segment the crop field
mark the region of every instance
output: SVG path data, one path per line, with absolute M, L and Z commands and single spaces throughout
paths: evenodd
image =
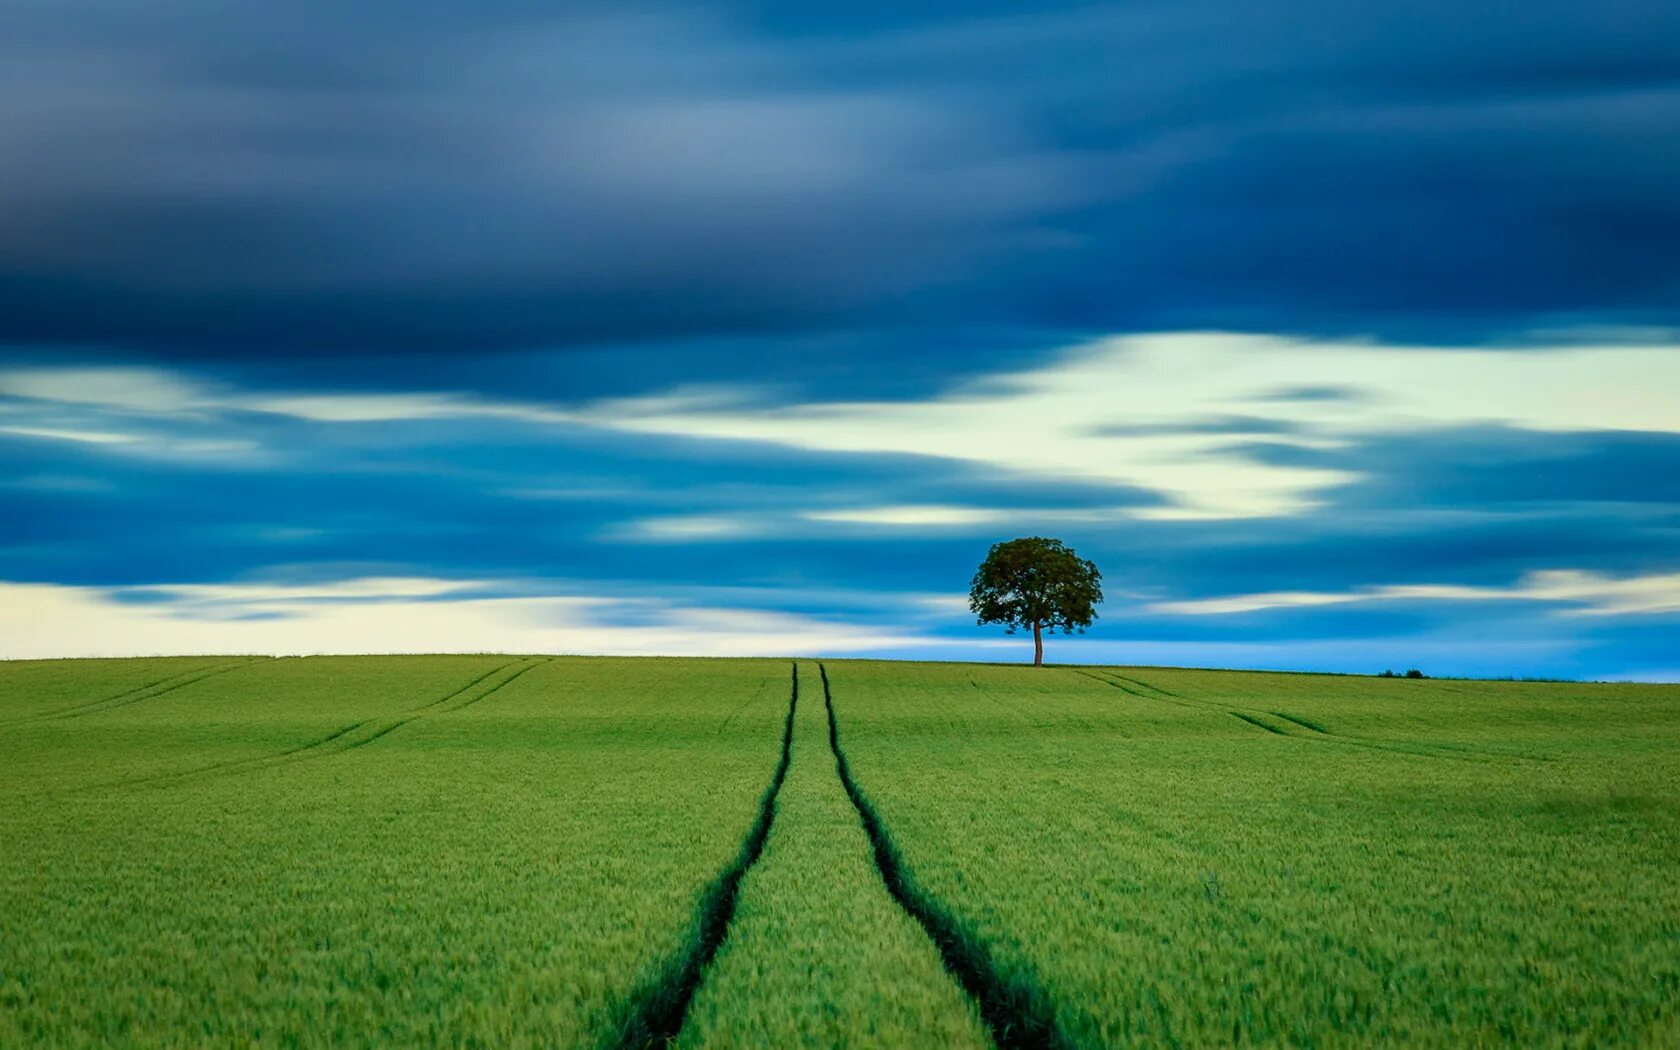
M 1149 668 L 476 655 L 0 662 L 0 1046 L 914 1047 L 1680 1045 L 1680 686 L 1406 680 Z

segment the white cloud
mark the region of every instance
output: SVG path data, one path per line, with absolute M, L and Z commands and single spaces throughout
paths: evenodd
M 656 543 L 684 543 L 698 541 L 735 539 L 758 534 L 767 527 L 769 521 L 751 515 L 711 514 L 673 515 L 634 519 L 608 530 L 611 538 L 625 541 Z
M 73 367 L 0 369 L 0 435 L 97 446 L 119 455 L 170 459 L 205 460 L 250 459 L 259 449 L 254 441 L 229 435 L 217 426 L 216 412 L 233 404 L 201 384 L 161 369 L 138 367 Z
M 574 414 L 538 404 L 492 400 L 447 393 L 313 393 L 289 395 L 253 394 L 157 368 L 62 367 L 0 369 L 0 394 L 52 406 L 77 406 L 117 411 L 132 416 L 177 417 L 183 414 L 237 411 L 260 412 L 314 422 L 339 423 L 410 421 L 475 418 L 501 418 L 544 424 L 574 423 Z M 714 401 L 673 400 L 671 405 L 718 404 Z
M 357 395 L 324 394 L 307 396 L 247 397 L 228 402 L 229 406 L 316 422 L 337 423 L 383 422 L 481 418 L 500 419 L 540 424 L 564 424 L 576 422 L 576 417 L 569 413 L 536 405 L 484 400 L 464 396 L 441 394 L 380 394 Z
M 1149 611 L 1174 615 L 1223 615 L 1286 608 L 1406 601 L 1529 601 L 1566 606 L 1562 611 L 1574 615 L 1607 616 L 1680 612 L 1680 573 L 1617 578 L 1579 570 L 1548 570 L 1529 573 L 1509 587 L 1477 587 L 1453 585 L 1387 585 L 1342 592 L 1266 592 L 1195 600 L 1160 602 L 1149 605 Z
M 964 530 L 1010 522 L 1032 523 L 1109 522 L 1120 520 L 1131 512 L 1129 508 L 1083 509 L 1018 507 L 997 508 L 935 504 L 886 504 L 878 505 L 792 511 L 672 515 L 638 518 L 609 529 L 610 538 L 638 542 L 681 542 L 734 539 L 759 536 L 830 536 L 839 531 L 854 532 L 858 529 Z
M 68 423 L 54 426 L 20 425 L 0 425 L 0 434 L 31 440 L 53 441 L 96 446 L 116 454 L 164 459 L 225 462 L 235 457 L 251 461 L 261 451 L 256 443 L 248 440 L 225 438 L 194 438 L 142 427 L 128 432 L 103 429 L 91 429 Z
M 137 436 L 118 432 L 83 430 L 62 428 L 5 425 L 0 427 L 0 433 L 29 438 L 92 444 L 129 444 L 141 440 Z
M 1180 615 L 1223 615 L 1282 608 L 1294 608 L 1341 604 L 1352 602 L 1374 600 L 1372 593 L 1286 592 L 1261 592 L 1215 598 L 1152 603 L 1147 609 L 1152 612 Z
M 162 369 L 142 367 L 70 367 L 66 368 L 17 368 L 0 371 L 0 394 L 57 403 L 99 406 L 153 413 L 175 412 L 198 406 L 206 400 L 206 394 L 199 384 Z
M 1319 505 L 1328 489 L 1358 478 L 1351 472 L 1262 460 L 1255 446 L 1331 449 L 1371 438 L 1449 427 L 1496 425 L 1545 432 L 1611 430 L 1680 433 L 1680 344 L 1661 342 L 1475 350 L 1299 340 L 1265 335 L 1187 332 L 1110 338 L 1082 346 L 1034 368 L 979 380 L 922 401 L 766 404 L 764 394 L 733 387 L 679 388 L 643 397 L 606 399 L 578 407 L 440 393 L 260 395 L 212 386 L 155 369 L 17 369 L 0 372 L 0 393 L 79 411 L 81 415 L 8 417 L 3 432 L 88 441 L 142 453 L 216 455 L 250 448 L 134 434 L 129 423 L 142 415 L 257 411 L 328 425 L 412 420 L 493 419 L 527 424 L 756 442 L 819 452 L 938 456 L 1036 477 L 1122 486 L 1159 497 L 1123 513 L 1155 521 L 1295 515 Z M 926 528 L 989 523 L 1012 517 L 1079 514 L 911 504 L 810 511 L 804 521 Z M 746 520 L 693 517 L 646 521 L 628 532 L 648 538 L 742 534 Z M 124 425 L 102 425 L 101 412 L 117 415 Z
M 1076 349 L 1043 367 L 987 379 L 921 402 L 815 403 L 752 411 L 687 409 L 623 399 L 582 412 L 600 426 L 652 433 L 765 442 L 817 451 L 940 456 L 1037 476 L 1123 485 L 1156 492 L 1166 503 L 1132 512 L 1142 518 L 1213 518 L 1293 514 L 1312 508 L 1324 490 L 1357 477 L 1347 472 L 1262 462 L 1240 447 L 1249 442 L 1325 449 L 1365 437 L 1487 423 L 1543 431 L 1612 430 L 1680 433 L 1680 347 L 1668 344 L 1497 350 L 1466 350 L 1302 341 L 1269 336 L 1211 333 L 1175 333 L 1109 339 Z
M 1520 589 L 1532 600 L 1578 604 L 1582 614 L 1605 615 L 1665 613 L 1680 611 L 1680 573 L 1617 578 L 1581 571 L 1544 571 L 1526 575 Z
M 0 405 L 0 435 L 107 446 L 111 452 L 152 458 L 209 460 L 239 458 L 249 463 L 262 462 L 263 447 L 251 437 L 227 437 L 228 413 L 263 413 L 323 424 L 492 419 L 548 426 L 577 422 L 573 414 L 539 405 L 481 399 L 462 395 L 428 393 L 264 395 L 204 382 L 156 368 L 81 367 L 0 369 L 0 395 L 14 399 Z
M 483 581 L 441 579 L 421 577 L 363 577 L 353 579 L 315 583 L 281 584 L 178 584 L 147 587 L 148 592 L 163 594 L 178 602 L 200 604 L 223 603 L 246 607 L 261 603 L 316 602 L 333 600 L 352 601 L 429 598 L 488 587 Z
M 683 605 L 654 600 L 575 595 L 527 597 L 476 597 L 454 593 L 479 585 L 462 580 L 350 580 L 325 586 L 193 585 L 114 589 L 0 582 L 0 658 L 242 653 L 284 655 L 338 653 L 533 652 L 641 655 L 785 655 L 887 651 L 950 644 L 908 631 L 840 623 L 780 612 Z M 153 601 L 159 591 L 178 600 Z
M 966 620 L 972 615 L 967 597 L 959 595 L 929 595 L 917 596 L 911 595 L 903 597 L 901 601 L 904 605 L 921 609 L 928 615 L 938 617 L 961 617 Z
M 989 526 L 1012 522 L 1030 524 L 1114 522 L 1129 518 L 1166 516 L 1163 508 L 1111 507 L 1069 508 L 1023 506 L 1001 507 L 931 504 L 890 504 L 805 511 L 798 515 L 806 521 L 891 528 L 930 529 L 955 529 L 973 526 Z

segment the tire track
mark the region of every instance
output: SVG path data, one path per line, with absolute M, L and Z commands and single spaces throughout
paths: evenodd
M 1308 732 L 1297 732 L 1276 726 L 1253 714 L 1233 710 L 1228 713 L 1243 722 L 1272 734 L 1295 740 L 1319 742 L 1376 750 L 1412 756 L 1480 763 L 1495 759 L 1523 759 L 1542 762 L 1551 760 L 1540 756 L 1483 751 L 1469 746 L 1459 746 L 1421 741 L 1414 744 L 1339 735 L 1303 723 L 1297 719 L 1273 712 L 1276 716 Z
M 1167 695 L 1151 696 L 1140 693 L 1104 676 L 1078 669 L 1069 669 L 1140 698 L 1172 703 L 1191 709 L 1212 712 L 1223 711 L 1256 728 L 1285 738 L 1365 748 L 1412 756 L 1479 762 L 1504 760 L 1553 761 L 1550 756 L 1483 749 L 1474 746 L 1443 742 L 1386 740 L 1335 733 L 1312 721 L 1278 711 L 1264 712 L 1253 709 L 1233 709 L 1218 701 L 1183 697 L 1136 680 L 1117 675 L 1112 676 Z M 1266 722 L 1267 714 L 1291 724 L 1288 729 Z
M 340 754 L 369 744 L 413 721 L 421 716 L 416 715 L 403 718 L 384 726 L 367 736 L 355 740 L 334 752 Z
M 1230 711 L 1231 715 L 1243 722 L 1272 734 L 1286 737 L 1292 735 L 1284 730 L 1267 723 L 1256 717 L 1237 711 Z
M 54 710 L 0 719 L 0 725 L 8 725 L 48 719 L 119 700 L 186 676 L 197 673 L 214 664 L 204 664 L 171 674 L 139 686 L 129 688 L 111 696 L 89 701 L 79 701 Z
M 365 723 L 357 722 L 346 726 L 322 738 L 279 752 L 274 758 L 286 758 L 324 745 L 342 737 Z M 204 769 L 220 768 L 212 766 Z
M 474 705 L 493 695 L 538 666 L 551 661 L 553 658 L 546 657 L 534 660 L 505 679 L 484 692 L 451 707 L 439 707 L 435 704 L 430 706 L 439 708 L 435 711 L 424 709 L 414 717 L 420 717 L 425 714 L 438 713 L 455 713 Z M 457 692 L 456 696 L 462 695 Z
M 679 1034 L 703 974 L 725 940 L 739 900 L 741 881 L 761 856 L 775 817 L 777 799 L 790 764 L 794 721 L 799 695 L 798 669 L 792 665 L 791 691 L 778 764 L 760 801 L 758 813 L 734 860 L 702 891 L 693 913 L 690 936 L 684 946 L 662 967 L 658 974 L 631 994 L 610 1045 L 621 1050 L 648 1050 L 671 1045 Z
M 444 703 L 467 692 L 494 675 L 519 662 L 518 660 L 513 660 L 495 667 L 470 681 L 459 689 L 427 704 L 415 709 L 417 711 L 425 711 Z
M 1142 693 L 1110 677 L 1099 676 L 1094 673 L 1076 670 L 1077 673 L 1102 682 L 1135 697 L 1146 699 L 1160 699 L 1162 698 Z
M 497 666 L 443 697 L 424 704 L 392 722 L 371 718 L 346 725 L 323 737 L 273 754 L 225 761 L 187 769 L 42 793 L 46 795 L 61 796 L 172 783 L 208 775 L 241 773 L 345 752 L 369 744 L 408 723 L 436 711 L 439 706 L 467 694 L 485 681 L 522 661 L 514 660 Z M 482 694 L 448 710 L 455 711 L 482 700 L 548 659 L 529 660 L 526 665 Z M 346 738 L 373 725 L 379 726 L 372 733 L 344 742 Z
M 366 745 L 413 721 L 433 713 L 440 713 L 440 706 L 465 695 L 493 676 L 522 661 L 514 660 L 497 666 L 443 697 L 425 704 L 394 720 L 364 719 L 311 744 L 274 755 L 234 761 L 203 769 L 167 775 L 175 779 L 200 773 L 269 766 L 288 760 L 294 761 L 344 752 Z M 447 711 L 459 710 L 499 690 L 547 660 L 527 660 L 526 665 L 481 694 L 453 708 L 441 708 Z M 366 736 L 357 737 L 336 748 L 327 746 L 376 723 L 378 728 Z
M 1138 692 L 1108 678 L 1077 668 L 1067 668 L 1075 673 L 1124 692 L 1134 697 L 1173 705 L 1191 710 L 1204 711 L 1209 710 L 1206 706 L 1183 699 L 1166 696 L 1154 696 Z
M 1325 735 L 1331 735 L 1329 730 L 1325 729 L 1322 725 L 1312 721 L 1280 711 L 1273 711 L 1271 714 L 1313 732 Z
M 982 939 L 914 881 L 880 817 L 856 783 L 839 742 L 837 719 L 825 665 L 819 663 L 829 726 L 829 740 L 839 777 L 870 841 L 876 868 L 893 900 L 920 925 L 939 952 L 945 966 L 977 1006 L 995 1045 L 1002 1050 L 1070 1050 L 1075 1044 L 1057 1025 L 1052 1004 L 1034 975 L 1019 966 L 1006 970 L 999 967 Z
M 245 667 L 270 658 L 257 657 L 218 666 L 212 664 L 208 670 L 202 667 L 164 678 L 157 682 L 106 698 L 51 712 L 15 719 L 6 724 L 38 723 L 64 720 L 114 710 L 159 697 L 212 677 Z
M 1110 676 L 1166 696 L 1185 699 L 1182 695 L 1134 678 L 1121 675 L 1113 671 L 1106 671 Z

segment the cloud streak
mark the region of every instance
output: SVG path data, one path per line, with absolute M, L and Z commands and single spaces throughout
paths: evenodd
M 915 632 L 869 627 L 774 611 L 684 605 L 669 601 L 555 594 L 515 597 L 462 594 L 484 587 L 473 581 L 353 578 L 324 585 L 224 584 L 111 589 L 0 582 L 0 659 L 175 654 L 242 654 L 291 655 L 375 653 L 506 652 L 647 655 L 747 656 L 890 651 L 941 644 Z
M 0 393 L 45 406 L 49 413 L 79 407 L 129 418 L 187 413 L 263 413 L 324 425 L 474 420 L 767 444 L 826 454 L 909 455 L 967 462 L 1014 474 L 1103 485 L 1154 497 L 1121 513 L 1137 519 L 1168 521 L 1301 515 L 1323 505 L 1328 491 L 1360 480 L 1358 472 L 1301 462 L 1301 453 L 1330 452 L 1373 439 L 1457 428 L 1498 427 L 1545 433 L 1611 431 L 1680 434 L 1680 347 L 1673 343 L 1478 349 L 1351 344 L 1232 333 L 1168 333 L 1113 338 L 1077 347 L 1030 370 L 994 375 L 921 400 L 767 405 L 747 389 L 681 390 L 567 406 L 436 393 L 253 393 L 201 385 L 157 369 L 24 369 L 0 373 Z M 821 508 L 803 514 L 810 521 L 886 525 L 980 525 L 1021 517 L 1017 510 L 911 504 L 895 507 Z M 740 519 L 702 516 L 650 523 L 645 534 L 693 537 L 762 531 Z M 34 423 L 26 412 L 13 427 L 34 436 L 134 444 L 114 426 L 58 427 Z M 193 442 L 160 442 L 157 447 L 195 449 Z
M 1617 430 L 1680 433 L 1680 349 L 1673 345 L 1473 350 L 1347 344 L 1221 333 L 1179 333 L 1117 338 L 1081 347 L 1030 371 L 998 375 L 925 401 L 792 405 L 767 411 L 683 410 L 655 403 L 619 402 L 612 413 L 584 412 L 602 426 L 687 437 L 767 442 L 833 453 L 905 453 L 976 462 L 1025 474 L 1107 483 L 1154 492 L 1161 502 L 1133 510 L 1135 517 L 1170 520 L 1298 515 L 1319 506 L 1325 491 L 1358 479 L 1353 473 L 1260 458 L 1255 449 L 1334 449 L 1365 437 L 1485 424 L 1541 431 Z M 1301 395 L 1329 385 L 1345 396 Z
M 1642 616 L 1680 612 L 1680 574 L 1661 574 L 1620 578 L 1579 570 L 1544 570 L 1527 573 L 1517 583 L 1502 587 L 1437 584 L 1386 585 L 1341 592 L 1281 591 L 1149 604 L 1150 612 L 1181 616 L 1221 616 L 1275 610 L 1363 604 L 1418 602 L 1534 602 L 1560 606 L 1560 614 L 1591 616 Z

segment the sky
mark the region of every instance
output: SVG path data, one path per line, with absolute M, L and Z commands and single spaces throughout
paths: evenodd
M 1030 641 L 972 622 L 966 586 L 991 543 L 1023 535 L 1059 536 L 1102 569 L 1107 599 L 1089 633 L 1046 643 L 1052 661 L 1680 681 L 1680 10 L 1667 0 L 1483 4 L 1189 0 L 1088 5 L 465 3 L 15 0 L 0 11 L 0 658 L 170 653 L 502 651 L 1030 660 Z

